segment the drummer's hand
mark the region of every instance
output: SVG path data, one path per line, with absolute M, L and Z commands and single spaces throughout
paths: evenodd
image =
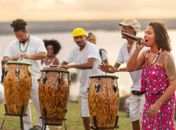
M 102 71 L 107 73 L 110 72 L 111 68 L 112 70 L 112 66 L 105 64 L 102 63 L 101 66 L 100 64 L 98 68 L 102 70 Z
M 104 64 L 102 64 L 97 67 L 102 70 L 104 72 L 108 72 L 109 70 L 109 66 Z
M 18 59 L 31 59 L 31 55 L 27 54 L 20 54 L 18 57 Z
M 14 56 L 11 60 L 16 61 L 20 58 L 18 56 Z
M 61 65 L 58 67 L 62 68 L 69 69 L 69 65 Z

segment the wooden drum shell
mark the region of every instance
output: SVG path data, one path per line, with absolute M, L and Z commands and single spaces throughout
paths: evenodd
M 4 86 L 5 100 L 6 106 L 6 110 L 7 114 L 14 115 L 18 115 L 25 114 L 28 104 L 29 101 L 32 84 L 32 78 L 29 69 L 29 67 L 31 64 L 23 62 L 17 62 L 13 61 L 15 62 L 9 62 L 7 63 L 7 67 L 5 72 L 4 83 L 3 81 Z
M 55 67 L 51 67 L 49 68 L 44 68 L 41 72 L 41 76 L 39 84 L 39 98 L 41 113 L 42 117 L 45 121 L 45 124 L 54 125 L 62 125 L 62 121 L 63 121 L 65 116 L 67 104 L 69 96 L 69 88 L 70 84 L 69 77 L 69 72 L 65 70 Z
M 117 81 L 117 77 L 113 76 L 103 75 L 99 75 L 101 76 L 94 76 L 90 77 L 90 82 L 88 92 L 88 101 L 89 105 L 90 119 L 93 126 L 97 128 L 114 128 L 116 124 L 116 119 L 119 107 L 119 93 Z

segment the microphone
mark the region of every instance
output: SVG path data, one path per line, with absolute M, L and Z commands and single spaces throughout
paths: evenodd
M 122 32 L 122 35 L 135 41 L 140 41 L 141 44 L 145 44 L 144 40 L 143 39 L 143 38 L 132 35 L 128 33 Z

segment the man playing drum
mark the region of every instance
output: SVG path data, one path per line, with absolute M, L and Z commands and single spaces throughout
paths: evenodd
M 140 92 L 141 84 L 141 70 L 137 70 L 139 71 L 130 72 L 130 75 L 133 82 L 131 89 L 131 94 L 129 98 L 129 112 L 132 123 L 133 130 L 140 130 L 140 120 L 142 116 L 143 108 L 145 99 L 144 94 Z M 105 72 L 113 73 L 115 72 L 126 71 L 126 68 L 119 68 L 121 64 L 126 63 L 127 63 L 130 57 L 133 53 L 136 47 L 136 43 L 133 40 L 126 37 L 122 35 L 122 38 L 126 39 L 128 41 L 122 45 L 119 53 L 115 64 L 114 66 L 102 65 L 99 67 Z M 140 30 L 141 26 L 139 22 L 135 19 L 127 19 L 125 20 L 124 20 L 120 23 L 119 24 L 122 28 L 121 32 L 130 33 L 128 34 L 135 35 Z M 146 49 L 145 47 L 144 49 Z M 144 51 L 143 49 L 142 51 Z
M 89 125 L 90 123 L 89 118 L 88 101 L 88 97 L 87 93 L 89 77 L 92 75 L 98 74 L 102 74 L 102 72 L 98 67 L 98 66 L 101 62 L 100 56 L 97 48 L 96 45 L 93 44 L 87 41 L 86 38 L 87 33 L 86 32 L 83 28 L 77 27 L 79 28 L 75 28 L 72 32 L 72 35 L 74 40 L 77 45 L 78 46 L 75 46 L 67 58 L 63 62 L 61 66 L 62 67 L 69 69 L 69 68 L 73 68 L 77 69 L 77 72 L 80 83 L 80 97 L 81 111 L 81 115 L 82 117 L 85 130 L 90 130 L 90 126 Z M 76 63 L 74 64 L 68 64 L 70 63 Z
M 41 58 L 42 60 L 45 56 L 46 58 L 46 49 L 42 40 L 36 37 L 29 35 L 26 28 L 27 23 L 22 19 L 16 19 L 11 23 L 11 27 L 14 29 L 14 33 L 17 39 L 13 40 L 9 45 L 4 55 L 3 60 L 4 61 L 6 62 L 10 60 L 19 60 L 29 62 L 32 64 L 32 81 L 31 98 L 33 101 L 37 116 L 37 126 L 33 126 L 38 128 L 42 126 L 41 120 L 39 119 L 40 117 L 40 111 L 38 95 L 38 80 L 40 75 L 41 65 Z M 27 116 L 24 117 L 24 130 L 29 130 L 31 127 L 31 121 L 30 104 L 28 104 L 27 112 Z

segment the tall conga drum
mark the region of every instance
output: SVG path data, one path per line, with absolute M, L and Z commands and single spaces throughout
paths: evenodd
M 8 63 L 7 61 L 7 66 L 5 71 L 4 84 L 5 102 L 5 107 L 7 116 L 8 115 L 20 116 L 25 115 L 28 104 L 29 101 L 32 84 L 32 80 L 31 76 L 30 69 L 31 64 L 27 62 L 9 61 Z
M 66 70 L 62 68 L 54 67 L 49 67 L 41 70 L 41 77 L 39 83 L 39 97 L 40 105 L 42 120 L 44 125 L 62 125 L 62 123 L 65 119 L 65 116 L 66 110 L 69 94 L 69 87 L 70 83 L 69 72 Z
M 118 77 L 111 75 L 97 75 L 95 76 L 91 76 L 90 79 L 88 91 L 88 100 L 90 116 L 91 127 L 96 130 L 114 130 L 114 128 L 117 128 L 118 116 L 117 117 L 119 106 L 119 92 L 118 85 L 117 81 Z

